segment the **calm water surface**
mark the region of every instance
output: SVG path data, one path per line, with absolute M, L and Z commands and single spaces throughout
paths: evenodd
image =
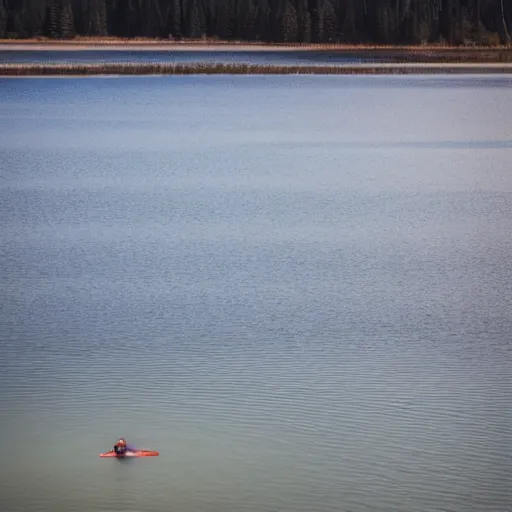
M 512 81 L 505 77 L 215 77 L 44 79 L 0 79 L 0 444 L 0 509 L 12 511 L 305 512 L 419 511 L 504 512 L 511 509 L 512 365 Z M 160 450 L 160 457 L 123 462 L 98 458 L 121 435 L 141 448 Z
M 196 50 L 192 51 L 174 50 L 146 50 L 142 51 L 132 50 L 119 51 L 115 50 L 43 50 L 21 51 L 0 49 L 0 63 L 46 63 L 50 62 L 65 63 L 137 62 L 186 63 L 197 63 L 201 62 L 234 64 L 241 63 L 263 65 L 333 65 L 367 61 L 377 61 L 383 59 L 342 55 L 336 52 L 322 51 L 208 51 Z

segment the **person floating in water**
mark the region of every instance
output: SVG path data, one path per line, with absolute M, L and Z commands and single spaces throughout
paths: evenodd
M 125 439 L 124 438 L 120 438 L 116 443 L 113 448 L 113 451 L 117 454 L 115 455 L 121 456 L 125 455 L 127 451 L 135 451 L 135 449 L 127 444 Z

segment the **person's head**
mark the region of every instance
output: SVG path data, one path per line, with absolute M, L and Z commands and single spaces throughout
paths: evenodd
M 126 447 L 126 442 L 124 438 L 120 438 L 116 444 L 121 447 Z

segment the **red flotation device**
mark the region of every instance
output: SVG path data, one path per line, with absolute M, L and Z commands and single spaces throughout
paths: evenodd
M 127 451 L 123 454 L 118 455 L 113 449 L 109 451 L 104 453 L 100 453 L 99 457 L 116 457 L 120 458 L 133 457 L 148 457 L 159 456 L 159 452 L 151 450 L 143 450 Z

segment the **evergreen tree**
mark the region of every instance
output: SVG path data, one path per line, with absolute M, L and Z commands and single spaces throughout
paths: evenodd
M 308 8 L 307 0 L 299 0 L 298 19 L 298 39 L 300 42 L 309 43 L 311 40 L 311 17 Z
M 326 0 L 324 10 L 324 40 L 328 42 L 333 42 L 338 39 L 337 28 L 337 17 L 333 5 L 330 0 Z
M 8 12 L 5 5 L 4 0 L 0 0 L 0 38 L 4 38 L 6 35 L 7 24 L 7 20 Z
M 341 25 L 341 30 L 343 37 L 344 41 L 353 41 L 357 39 L 356 29 L 355 22 L 355 11 L 354 0 L 347 0 L 345 8 Z
M 171 0 L 170 5 L 168 17 L 168 25 L 170 32 L 172 36 L 177 38 L 181 37 L 182 33 L 181 20 L 181 7 L 180 0 Z
M 36 37 L 44 35 L 44 30 L 47 12 L 47 0 L 28 0 L 29 19 L 30 31 L 29 37 Z
M 501 19 L 500 28 L 501 28 L 500 33 L 501 33 L 502 41 L 505 44 L 510 44 L 511 42 L 511 38 L 507 25 L 505 10 L 504 4 L 504 0 L 500 0 L 500 21 Z M 508 4 L 510 5 L 510 0 Z
M 392 23 L 393 15 L 392 9 L 388 3 L 383 3 L 381 2 L 377 8 L 374 31 L 376 42 L 383 43 L 390 43 L 394 38 L 394 32 Z
M 199 0 L 190 0 L 189 5 L 187 25 L 188 25 L 188 35 L 193 38 L 198 38 L 204 35 L 205 31 L 205 18 L 203 9 L 202 5 Z
M 107 12 L 105 0 L 90 0 L 90 4 L 91 6 L 89 14 L 89 18 L 88 35 L 103 36 L 107 35 L 107 21 L 106 16 Z
M 312 42 L 324 42 L 324 0 L 315 0 L 314 5 L 312 12 L 311 18 L 312 28 Z
M 255 29 L 256 25 L 257 9 L 254 4 L 254 0 L 247 0 L 243 5 L 242 9 L 240 13 L 240 23 L 241 29 L 239 34 L 241 38 L 249 40 L 255 40 Z
M 232 19 L 231 2 L 228 0 L 218 0 L 217 5 L 216 28 L 216 32 L 219 38 L 228 40 L 232 38 Z
M 30 13 L 28 4 L 26 0 L 20 0 L 20 7 L 14 14 L 14 28 L 17 35 L 22 38 L 26 38 L 31 36 L 31 32 Z
M 281 37 L 280 39 L 284 42 L 293 42 L 297 40 L 298 36 L 298 30 L 297 13 L 295 8 L 290 0 L 285 0 L 284 7 L 281 16 L 280 25 L 281 23 L 280 32 Z
M 267 0 L 259 0 L 258 6 L 256 11 L 255 26 L 255 36 L 256 40 L 260 40 L 267 41 L 271 39 L 270 28 L 270 6 L 267 2 Z
M 60 29 L 59 25 L 60 7 L 58 0 L 49 0 L 49 3 L 47 5 L 47 13 L 45 23 L 45 29 L 44 31 L 47 36 L 51 38 L 57 38 L 59 34 Z
M 74 36 L 74 22 L 72 8 L 71 4 L 71 0 L 62 0 L 60 11 L 60 33 L 63 38 L 70 38 Z

